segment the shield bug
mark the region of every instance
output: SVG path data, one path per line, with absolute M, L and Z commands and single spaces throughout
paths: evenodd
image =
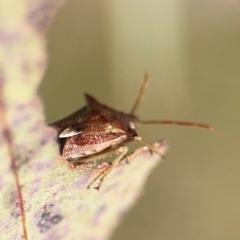
M 153 145 L 145 140 L 137 134 L 136 129 L 140 124 L 171 124 L 194 127 L 197 127 L 210 130 L 213 129 L 208 125 L 199 123 L 165 120 L 156 120 L 142 121 L 134 115 L 137 108 L 142 98 L 148 79 L 148 75 L 145 74 L 138 96 L 130 113 L 126 114 L 113 109 L 99 102 L 95 98 L 85 93 L 86 106 L 65 118 L 50 125 L 57 129 L 62 157 L 75 165 L 83 164 L 97 161 L 109 156 L 116 155 L 116 157 L 108 167 L 106 167 L 94 181 L 89 184 L 88 188 L 97 180 L 99 180 L 99 184 L 94 188 L 99 189 L 106 176 L 119 161 L 123 159 L 129 148 L 124 143 L 131 141 L 138 141 L 149 148 L 153 152 L 161 156 L 161 153 L 156 150 Z

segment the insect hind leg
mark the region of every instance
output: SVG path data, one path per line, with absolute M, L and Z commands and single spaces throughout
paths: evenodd
M 124 157 L 128 150 L 128 147 L 126 146 L 121 146 L 119 147 L 114 149 L 110 151 L 105 153 L 106 154 L 109 156 L 110 155 L 117 155 L 117 156 L 111 164 L 110 166 L 109 166 L 104 170 L 96 177 L 92 180 L 92 181 L 88 186 L 87 188 L 89 189 L 98 179 L 99 181 L 99 182 L 97 186 L 93 188 L 99 190 L 102 184 L 109 173 L 113 168 L 116 164 L 118 164 L 120 160 Z

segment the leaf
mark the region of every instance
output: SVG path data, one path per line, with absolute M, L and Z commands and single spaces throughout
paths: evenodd
M 151 155 L 146 147 L 138 149 L 130 158 L 130 165 L 123 161 L 111 172 L 99 192 L 93 189 L 88 190 L 86 186 L 107 166 L 102 164 L 100 169 L 85 165 L 74 168 L 59 156 L 56 140 L 57 136 L 55 130 L 46 126 L 42 104 L 36 94 L 37 88 L 43 75 L 46 64 L 45 39 L 45 34 L 50 21 L 56 10 L 62 1 L 50 0 L 29 1 L 9 0 L 0 3 L 0 141 L 0 221 L 1 239 L 106 239 L 125 213 L 141 194 L 144 183 L 151 170 L 159 161 L 159 157 L 155 154 Z M 167 148 L 167 142 L 161 141 L 154 146 L 164 154 Z

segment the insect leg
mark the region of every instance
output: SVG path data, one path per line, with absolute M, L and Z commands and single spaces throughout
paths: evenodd
M 91 162 L 94 162 L 98 160 L 103 159 L 112 155 L 118 154 L 118 152 L 119 146 L 118 148 L 110 149 L 110 150 L 108 149 L 101 153 L 99 153 L 95 155 L 86 156 L 82 158 L 70 159 L 71 160 L 67 160 L 74 165 L 72 166 L 77 166 L 83 164 Z
M 162 158 L 165 157 L 160 152 L 156 150 L 152 144 L 144 140 L 140 137 L 138 137 L 140 136 L 136 137 L 133 139 L 142 143 L 142 144 L 148 147 L 151 151 L 156 153 L 157 154 Z
M 99 179 L 100 182 L 99 183 L 96 187 L 93 187 L 98 190 L 99 190 L 102 184 L 106 177 L 115 165 L 119 163 L 119 162 L 124 156 L 127 152 L 128 151 L 128 147 L 126 146 L 120 146 L 120 147 L 113 150 L 109 152 L 106 153 L 104 153 L 109 155 L 116 154 L 118 155 L 111 164 L 111 165 L 104 170 L 95 178 L 93 180 L 88 186 L 87 188 L 90 188 L 95 182 L 95 181 Z

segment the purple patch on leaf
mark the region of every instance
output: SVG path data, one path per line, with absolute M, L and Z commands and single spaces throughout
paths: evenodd
M 100 219 L 102 215 L 105 211 L 107 208 L 107 206 L 105 205 L 100 205 L 95 213 L 95 215 L 92 222 L 93 225 L 97 225 L 99 223 L 99 219 Z
M 4 45 L 9 46 L 16 43 L 16 42 L 20 40 L 19 39 L 21 36 L 21 31 L 17 32 L 16 31 L 12 32 L 8 31 L 10 32 L 5 32 L 1 30 L 0 33 L 0 41 L 1 45 Z

